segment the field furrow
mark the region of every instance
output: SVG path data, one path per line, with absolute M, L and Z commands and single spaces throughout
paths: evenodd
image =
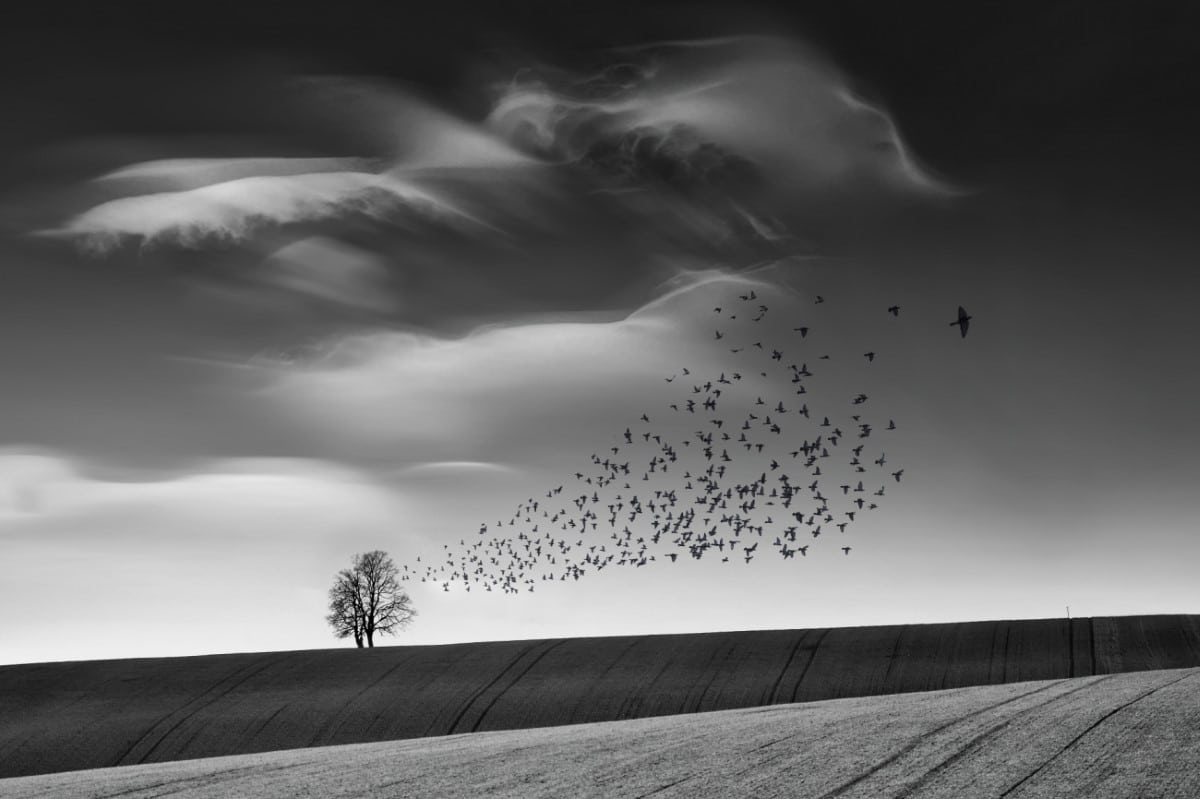
M 1200 791 L 1200 667 L 827 701 L 631 720 L 287 751 L 1 779 L 0 794 L 17 799 L 49 796 L 207 799 L 235 795 L 249 797 L 475 797 L 640 797 L 701 799 L 734 796 L 779 797 L 908 797 L 912 799 L 1095 797 L 1196 797 Z
M 0 666 L 0 777 L 320 746 L 408 739 L 464 732 L 521 729 L 765 706 L 771 703 L 863 697 L 1069 677 L 1071 671 L 1107 673 L 1200 666 L 1200 619 L 1183 615 L 1044 620 L 492 642 L 435 646 L 220 655 L 184 658 Z M 862 767 L 823 789 L 829 791 L 879 766 L 880 781 L 930 747 L 901 754 L 902 764 L 889 761 L 897 752 L 864 746 Z M 948 758 L 955 740 L 964 742 L 987 728 L 964 722 L 940 732 Z M 854 786 L 878 784 L 870 776 Z M 929 755 L 929 769 L 941 761 Z

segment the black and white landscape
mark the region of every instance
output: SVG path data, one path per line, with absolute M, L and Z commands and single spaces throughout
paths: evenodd
M 1090 680 L 1135 670 L 1095 720 L 1143 691 L 1184 692 L 1197 666 L 1198 583 L 1197 254 L 1198 14 L 1183 4 L 573 3 L 373 3 L 43 4 L 5 10 L 0 33 L 0 679 L 12 714 L 0 726 L 0 757 L 18 774 L 474 731 L 447 721 L 539 672 L 569 697 L 573 668 L 610 660 L 629 684 L 580 677 L 577 709 L 496 727 L 506 729 L 828 700 L 1039 680 Z M 272 738 L 270 713 L 297 713 L 299 650 L 354 649 L 402 646 L 395 674 L 443 644 L 467 659 L 441 664 L 462 679 L 426 694 L 429 726 L 402 730 L 382 721 L 338 738 L 353 702 L 322 683 L 314 717 Z M 665 688 L 699 699 L 648 709 L 635 686 L 672 657 L 628 655 L 658 636 L 732 631 L 800 636 L 769 658 L 743 643 L 706 649 Z M 195 752 L 140 717 L 172 704 L 199 712 L 228 691 L 246 692 L 245 745 Z M 882 674 L 782 692 L 820 630 L 844 630 L 846 671 L 884 657 Z M 394 571 L 401 610 L 390 625 L 359 629 L 362 555 Z M 110 702 L 136 712 L 95 731 L 114 751 L 74 742 L 54 761 L 63 731 L 37 709 L 109 719 Z M 1050 619 L 1024 651 L 992 628 L 985 646 L 923 624 Z M 552 645 L 493 661 L 486 643 L 601 638 L 612 646 L 553 667 Z M 855 763 L 832 761 L 811 795 L 881 795 Z M 255 694 L 256 661 L 222 660 L 187 690 L 161 687 L 199 662 L 172 657 L 272 653 Z M 1048 782 L 1021 765 L 994 795 L 1063 795 L 1080 767 Z M 962 796 L 960 783 L 919 782 L 924 760 L 901 780 L 912 795 Z M 922 647 L 845 632 L 886 625 L 925 630 Z M 130 704 L 110 662 L 155 658 L 131 673 L 149 705 Z M 706 667 L 756 662 L 727 701 Z M 392 671 L 346 674 L 348 697 Z M 1153 789 L 1125 775 L 1089 794 Z M 1159 795 L 1187 795 L 1190 783 L 1167 780 Z M 789 796 L 785 770 L 771 772 L 771 788 Z M 1007 701 L 1006 687 L 962 702 Z M 941 681 L 914 663 L 944 663 Z M 61 693 L 82 679 L 86 698 Z

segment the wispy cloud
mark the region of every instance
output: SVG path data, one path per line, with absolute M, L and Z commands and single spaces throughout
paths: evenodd
M 752 257 L 805 251 L 803 220 L 787 210 L 789 197 L 812 197 L 834 189 L 873 192 L 886 188 L 917 195 L 944 195 L 954 190 L 920 163 L 887 110 L 862 98 L 844 73 L 800 42 L 781 38 L 730 37 L 726 39 L 652 44 L 610 53 L 623 67 L 585 76 L 552 69 L 522 71 L 501 87 L 490 114 L 478 122 L 460 118 L 382 80 L 328 76 L 294 79 L 288 88 L 307 108 L 307 124 L 348 128 L 347 142 L 361 150 L 354 157 L 255 157 L 154 159 L 117 168 L 93 182 L 93 189 L 122 195 L 93 205 L 44 234 L 71 239 L 92 250 L 107 251 L 122 244 L 198 246 L 251 243 L 266 229 L 287 226 L 310 228 L 333 218 L 364 217 L 411 233 L 440 224 L 472 221 L 501 252 L 515 241 L 527 245 L 586 217 L 601 236 L 613 219 L 660 251 L 729 253 L 742 247 Z
M 191 189 L 126 197 L 99 204 L 74 218 L 61 228 L 42 231 L 40 235 L 73 239 L 85 248 L 103 253 L 131 240 L 144 247 L 167 243 L 190 247 L 213 243 L 234 243 L 245 241 L 265 227 L 317 222 L 350 215 L 373 217 L 414 213 L 432 221 L 455 225 L 475 221 L 432 192 L 396 175 L 358 172 L 324 172 L 306 174 L 244 177 Z
M 390 331 L 369 332 L 330 340 L 320 350 L 288 358 L 259 357 L 250 366 L 267 384 L 258 395 L 322 443 L 323 451 L 353 458 L 379 458 L 401 450 L 420 460 L 500 460 L 519 452 L 536 460 L 550 453 L 581 452 L 605 440 L 648 407 L 666 408 L 673 387 L 664 380 L 686 366 L 696 373 L 715 376 L 729 365 L 728 352 L 712 345 L 712 305 L 727 296 L 754 288 L 764 297 L 784 297 L 787 291 L 767 277 L 710 270 L 684 273 L 663 286 L 659 297 L 616 320 L 514 322 L 480 328 L 460 338 Z
M 265 284 L 289 290 L 304 298 L 359 309 L 384 313 L 394 310 L 398 306 L 397 292 L 390 290 L 387 280 L 389 272 L 383 259 L 370 251 L 327 237 L 310 237 L 284 245 L 270 254 L 253 271 L 253 276 Z
M 160 159 L 130 164 L 99 176 L 93 180 L 109 189 L 119 188 L 126 194 L 183 191 L 249 177 L 295 176 L 333 172 L 370 172 L 372 164 L 368 158 L 321 158 L 242 157 L 238 158 L 186 158 Z
M 97 538 L 97 530 L 71 525 L 72 520 L 96 520 L 108 515 L 122 516 L 133 509 L 157 507 L 182 510 L 197 518 L 211 514 L 237 515 L 230 502 L 208 503 L 212 496 L 226 492 L 233 505 L 253 497 L 254 513 L 298 500 L 306 492 L 306 501 L 320 501 L 320 493 L 373 491 L 373 480 L 352 467 L 314 458 L 270 458 L 252 457 L 216 459 L 170 470 L 143 474 L 139 479 L 116 479 L 99 476 L 87 462 L 55 450 L 25 447 L 0 448 L 0 485 L 10 491 L 10 501 L 0 505 L 0 514 L 24 517 L 26 525 L 62 528 L 56 540 L 66 536 L 73 541 Z M 205 535 L 224 539 L 229 530 L 213 527 Z
M 765 37 L 731 37 L 718 40 L 671 42 L 625 49 L 621 54 L 632 60 L 618 81 L 608 74 L 574 75 L 559 71 L 533 72 L 506 87 L 488 121 L 494 129 L 535 152 L 623 173 L 623 177 L 642 179 L 657 172 L 674 182 L 721 181 L 736 183 L 751 166 L 757 178 L 793 194 L 809 194 L 866 181 L 918 193 L 946 193 L 953 190 L 922 167 L 901 136 L 895 121 L 882 109 L 859 98 L 844 72 L 797 41 Z

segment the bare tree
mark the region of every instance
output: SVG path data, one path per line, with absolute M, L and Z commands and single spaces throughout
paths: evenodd
M 339 638 L 353 636 L 358 647 L 363 647 L 364 638 L 368 647 L 373 647 L 375 633 L 393 633 L 409 624 L 417 614 L 409 596 L 401 587 L 397 578 L 398 570 L 390 557 L 382 551 L 376 550 L 355 556 L 352 567 L 339 572 L 330 591 L 330 613 L 326 618 Z
M 336 575 L 334 584 L 329 591 L 329 613 L 326 618 L 338 638 L 353 637 L 358 648 L 363 648 L 363 614 L 360 594 L 361 590 L 361 577 L 355 570 L 344 569 Z

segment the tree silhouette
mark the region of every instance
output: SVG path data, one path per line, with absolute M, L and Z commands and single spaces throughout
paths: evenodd
M 329 606 L 330 612 L 326 619 L 333 628 L 338 638 L 353 637 L 358 648 L 363 648 L 363 622 L 362 603 L 360 597 L 361 577 L 355 570 L 344 569 L 336 575 L 335 582 L 329 593 Z
M 353 636 L 357 647 L 373 647 L 375 633 L 393 633 L 409 624 L 417 614 L 407 593 L 403 591 L 397 579 L 398 570 L 391 558 L 384 551 L 377 550 L 354 556 L 352 567 L 338 572 L 329 593 L 329 614 L 325 617 L 339 639 Z

